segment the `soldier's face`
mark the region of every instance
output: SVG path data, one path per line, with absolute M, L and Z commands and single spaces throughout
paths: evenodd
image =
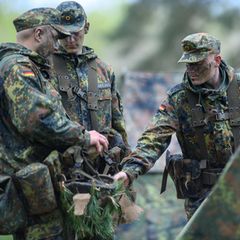
M 216 73 L 216 69 L 217 69 L 220 63 L 221 62 L 216 61 L 214 53 L 208 56 L 208 57 L 201 61 L 194 63 L 187 63 L 186 66 L 188 75 L 190 78 L 193 85 L 200 85 L 209 82 L 210 84 L 212 80 L 213 80 Z
M 58 38 L 59 36 L 57 31 L 51 27 L 49 26 L 45 26 L 43 29 L 43 35 L 41 43 L 38 48 L 38 50 L 37 52 L 44 57 L 47 57 L 53 53 L 58 47 Z
M 83 29 L 78 32 L 74 32 L 70 34 L 72 35 L 65 38 L 66 39 L 59 40 L 60 42 L 60 44 L 68 53 L 73 54 L 77 54 L 81 53 L 84 40 L 85 30 Z

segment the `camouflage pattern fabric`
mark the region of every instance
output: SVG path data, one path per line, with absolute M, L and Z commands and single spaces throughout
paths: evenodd
M 197 33 L 189 35 L 182 40 L 183 55 L 182 56 L 178 62 L 181 63 L 193 63 L 198 62 L 204 59 L 210 54 L 214 53 L 216 54 L 220 53 L 220 41 L 215 38 L 207 33 Z
M 175 87 L 169 91 L 167 99 L 160 105 L 159 109 L 153 118 L 149 125 L 140 138 L 137 144 L 135 151 L 128 157 L 123 160 L 123 170 L 129 175 L 132 180 L 142 174 L 146 173 L 154 164 L 161 154 L 165 151 L 169 144 L 172 136 L 176 131 L 177 137 L 184 155 L 184 158 L 197 159 L 195 160 L 207 159 L 211 165 L 212 168 L 220 168 L 225 165 L 234 148 L 233 135 L 230 129 L 229 120 L 217 121 L 206 121 L 206 124 L 203 126 L 204 130 L 204 140 L 209 154 L 202 159 L 202 153 L 198 143 L 198 139 L 194 131 L 196 131 L 192 125 L 192 116 L 191 114 L 187 96 L 187 91 L 191 91 L 199 97 L 199 104 L 201 104 L 205 110 L 217 109 L 222 113 L 228 106 L 226 101 L 227 97 L 226 92 L 230 82 L 233 78 L 233 69 L 222 62 L 220 68 L 222 79 L 222 83 L 218 90 L 214 90 L 197 86 L 193 87 L 186 73 L 184 76 L 183 83 Z
M 69 78 L 69 87 L 77 86 L 83 92 L 85 96 L 87 95 L 88 85 L 88 64 L 92 59 L 96 59 L 97 69 L 98 102 L 97 119 L 98 120 L 99 132 L 103 131 L 106 128 L 112 128 L 121 134 L 124 141 L 127 146 L 127 136 L 125 128 L 125 124 L 123 116 L 123 109 L 120 96 L 116 89 L 115 76 L 111 67 L 107 65 L 101 60 L 98 58 L 92 49 L 87 47 L 83 47 L 83 53 L 79 55 L 75 56 L 69 55 L 62 49 L 55 54 L 65 59 L 67 66 Z M 87 98 L 81 98 L 74 94 L 74 99 L 69 99 L 66 93 L 61 91 L 58 81 L 55 85 L 61 94 L 63 104 L 67 112 L 71 119 L 79 123 L 83 126 L 88 130 L 92 129 L 91 128 L 90 115 L 88 108 Z M 58 76 L 59 79 L 62 76 Z
M 6 234 L 11 233 L 18 230 L 20 228 L 25 226 L 27 220 L 26 215 L 25 208 L 24 210 L 23 204 L 20 200 L 13 182 L 12 178 L 9 176 L 0 174 L 0 216 L 1 214 L 0 223 L 0 235 L 2 234 Z
M 240 224 L 239 216 L 240 212 L 239 207 L 239 199 L 240 195 L 239 188 L 240 175 L 239 177 L 240 161 L 240 147 L 236 152 L 231 158 L 225 168 L 223 173 L 218 182 L 215 186 L 210 196 L 206 199 L 193 216 L 189 222 L 178 236 L 177 240 L 200 240 L 217 239 L 226 240 L 230 239 L 232 240 L 236 240 L 240 239 Z
M 65 35 L 66 36 L 71 34 L 62 26 L 60 24 L 61 19 L 59 11 L 53 8 L 36 8 L 28 11 L 24 13 L 15 19 L 14 19 L 13 23 L 15 27 L 17 32 L 43 25 L 50 25 L 59 32 Z
M 61 98 L 59 94 L 50 83 L 49 65 L 44 58 L 20 45 L 14 43 L 0 44 L 0 75 L 2 80 L 1 97 L 0 95 L 1 113 L 0 123 L 1 133 L 1 144 L 3 149 L 8 155 L 1 158 L 0 165 L 1 173 L 12 174 L 32 163 L 43 161 L 50 152 L 55 149 L 63 151 L 72 145 L 77 145 L 88 148 L 90 141 L 89 133 L 81 126 L 78 123 L 70 121 L 61 103 Z M 59 214 L 56 218 L 51 215 L 51 213 L 47 213 L 47 221 L 45 217 L 41 215 L 37 215 L 37 221 L 33 216 L 29 218 L 29 223 L 35 230 L 30 232 L 40 233 L 46 236 L 54 236 L 62 231 L 62 220 Z M 25 239 L 32 239 L 29 234 Z M 38 239 L 36 233 L 33 238 Z M 53 233 L 50 229 L 54 229 Z
M 18 44 L 9 43 L 0 45 L 0 55 L 5 52 L 14 55 L 3 67 L 1 64 L 1 76 L 4 80 L 4 97 L 1 98 L 1 109 L 4 114 L 1 119 L 2 135 L 3 143 L 10 149 L 13 156 L 13 162 L 9 163 L 16 171 L 34 161 L 41 161 L 49 154 L 51 149 L 55 149 L 64 150 L 68 147 L 75 144 L 85 146 L 89 146 L 90 139 L 88 134 L 83 127 L 76 123 L 69 120 L 61 103 L 61 98 L 58 92 L 54 89 L 50 83 L 49 66 L 43 58 Z
M 41 163 L 33 163 L 15 173 L 16 178 L 19 183 L 20 188 L 28 207 L 28 213 L 31 215 L 36 215 L 53 211 L 57 206 L 57 204 L 53 187 L 50 174 L 47 166 Z
M 65 1 L 67 2 L 63 2 L 57 6 L 57 11 L 58 9 L 61 13 L 61 24 L 65 26 L 65 28 L 69 30 L 71 32 L 77 32 L 81 30 L 84 26 L 87 19 L 87 16 L 82 6 L 78 3 L 74 1 Z
M 20 231 L 13 235 L 13 239 L 16 240 L 33 240 L 44 239 L 57 240 L 57 239 L 61 240 L 65 239 L 62 237 L 64 236 L 62 230 L 64 225 L 61 212 L 59 210 L 55 210 L 51 212 L 35 216 L 30 216 L 32 217 L 28 219 L 29 223 L 29 226 Z

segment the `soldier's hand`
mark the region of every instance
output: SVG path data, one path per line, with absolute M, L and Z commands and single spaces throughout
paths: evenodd
M 119 181 L 123 181 L 125 187 L 126 186 L 127 187 L 128 186 L 130 182 L 128 176 L 125 172 L 122 171 L 120 172 L 116 174 L 115 174 L 113 178 L 115 179 L 113 180 Z
M 92 145 L 96 147 L 97 152 L 101 155 L 103 152 L 108 150 L 108 147 L 109 143 L 106 137 L 98 132 L 94 130 L 90 130 L 92 131 L 89 131 L 90 137 L 90 145 Z

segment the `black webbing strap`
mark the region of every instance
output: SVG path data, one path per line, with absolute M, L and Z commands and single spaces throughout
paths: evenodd
M 166 167 L 165 166 L 164 171 L 162 177 L 162 183 L 160 191 L 160 195 L 161 194 L 164 192 L 165 192 L 167 184 L 168 172 L 168 168 Z
M 235 150 L 240 143 L 240 102 L 239 81 L 236 81 L 238 77 L 240 81 L 240 77 L 236 73 L 233 80 L 230 84 L 227 91 L 228 102 L 229 106 L 228 113 L 223 113 L 222 119 L 218 119 L 222 116 L 218 114 L 214 116 L 215 120 L 213 121 L 224 120 L 229 119 L 233 134 L 234 140 L 234 146 Z M 206 144 L 204 140 L 204 136 L 203 127 L 205 125 L 204 121 L 207 117 L 205 115 L 210 113 L 204 113 L 201 106 L 197 103 L 198 97 L 192 92 L 188 90 L 187 92 L 188 98 L 189 103 L 191 107 L 192 119 L 192 125 L 196 130 L 196 134 L 198 141 L 199 147 L 201 150 L 201 159 L 208 157 Z M 221 161 L 223 160 L 221 155 L 217 155 L 217 158 Z
M 98 109 L 98 96 L 97 77 L 97 71 L 96 60 L 94 59 L 90 61 L 88 65 L 88 89 L 87 96 L 88 108 L 90 112 L 91 124 L 91 128 L 97 131 L 99 130 L 98 127 L 98 121 L 96 112 Z
M 168 172 L 170 161 L 170 152 L 168 149 L 166 152 L 166 161 L 164 170 L 162 178 L 162 183 L 160 191 L 160 193 L 161 195 L 164 191 L 165 192 L 167 184 Z
M 204 118 L 205 120 L 205 115 L 203 111 L 203 107 L 198 102 L 198 97 L 196 94 L 189 90 L 187 90 L 187 96 L 191 111 L 192 117 L 192 128 L 193 126 L 196 130 L 196 136 L 199 147 L 201 150 L 201 156 L 198 157 L 201 159 L 206 159 L 206 156 L 208 156 L 208 153 L 205 140 L 204 133 L 204 128 L 203 126 L 205 125 Z M 191 157 L 190 154 L 189 157 Z
M 168 174 L 170 173 L 170 175 L 175 184 L 176 184 L 175 179 L 175 171 L 179 171 L 175 169 L 176 164 L 180 163 L 182 164 L 187 161 L 188 163 L 189 159 L 183 159 L 183 158 L 182 154 L 177 154 L 171 155 L 170 151 L 168 149 L 166 152 L 166 161 L 165 168 L 163 173 L 162 182 L 160 193 L 160 194 L 164 192 L 166 190 Z
M 221 169 L 217 172 L 211 172 L 211 169 L 206 169 L 208 170 L 203 171 L 201 176 L 202 182 L 202 184 L 210 186 L 214 185 L 217 181 L 220 175 L 221 175 L 221 170 L 223 169 Z
M 231 82 L 229 87 L 227 91 L 229 107 L 229 111 L 230 125 L 232 129 L 234 140 L 234 145 L 235 151 L 240 144 L 240 93 L 239 89 L 240 83 L 240 77 L 237 73 L 236 75 L 235 73 L 233 81 Z
M 60 91 L 67 92 L 70 86 L 70 79 L 67 68 L 66 62 L 64 58 L 60 56 L 56 55 L 53 55 L 51 60 L 52 60 L 56 74 L 57 74 L 58 82 Z

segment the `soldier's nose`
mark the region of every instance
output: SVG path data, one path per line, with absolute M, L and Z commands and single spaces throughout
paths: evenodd
M 59 47 L 59 42 L 57 40 L 54 44 L 54 50 L 57 51 Z

